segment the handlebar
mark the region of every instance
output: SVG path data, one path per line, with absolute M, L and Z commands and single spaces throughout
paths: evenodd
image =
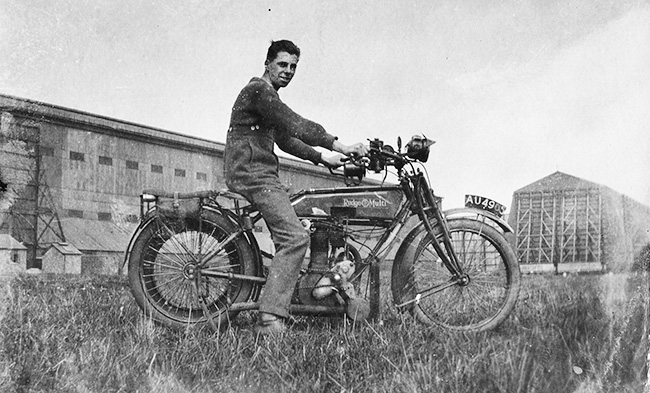
M 388 166 L 394 166 L 401 174 L 401 169 L 409 163 L 416 162 L 425 162 L 428 160 L 429 148 L 434 142 L 429 140 L 425 137 L 416 135 L 406 144 L 406 152 L 401 153 L 401 140 L 398 138 L 398 149 L 397 153 L 390 145 L 384 145 L 383 141 L 378 139 L 370 140 L 369 154 L 363 157 L 353 156 L 344 159 L 344 175 L 346 179 L 346 184 L 351 185 L 358 185 L 365 175 L 366 169 L 371 170 L 376 173 L 380 173 Z

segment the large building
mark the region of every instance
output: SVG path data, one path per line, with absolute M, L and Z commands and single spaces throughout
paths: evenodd
M 144 188 L 154 188 L 180 192 L 225 188 L 222 177 L 224 144 L 216 142 L 35 101 L 0 95 L 0 235 L 9 235 L 27 247 L 26 268 L 47 266 L 48 261 L 41 258 L 66 259 L 61 250 L 72 256 L 81 254 L 81 273 L 119 273 L 128 241 L 139 219 L 139 195 Z M 557 272 L 568 266 L 613 270 L 625 269 L 642 247 L 650 241 L 650 208 L 604 186 L 557 172 L 514 192 L 508 221 L 515 231 L 515 248 L 523 267 L 552 266 Z M 280 158 L 282 180 L 293 191 L 315 187 L 341 186 L 343 182 L 325 169 L 304 161 Z M 256 230 L 267 231 L 263 225 Z
M 0 233 L 9 234 L 28 247 L 27 267 L 41 267 L 41 258 L 53 245 L 59 243 L 73 246 L 82 253 L 81 273 L 117 273 L 131 234 L 139 218 L 139 196 L 143 189 L 150 188 L 181 192 L 226 188 L 222 177 L 224 144 L 53 105 L 4 95 L 0 95 L 0 226 Z M 341 186 L 344 182 L 330 174 L 328 170 L 304 161 L 280 158 L 282 181 L 294 192 L 303 188 Z
M 571 270 L 599 270 L 618 271 L 627 270 L 642 247 L 650 242 L 650 208 L 605 186 L 582 179 L 560 172 L 556 172 L 514 192 L 509 217 L 509 223 L 515 231 L 515 243 L 516 251 L 523 268 L 539 269 L 544 266 L 552 267 L 556 272 Z

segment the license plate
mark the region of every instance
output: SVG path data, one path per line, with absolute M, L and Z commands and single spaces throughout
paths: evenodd
M 476 208 L 488 211 L 498 216 L 498 217 L 502 217 L 503 213 L 505 212 L 506 208 L 505 206 L 489 198 L 484 197 L 475 195 L 465 195 L 465 206 L 471 208 Z

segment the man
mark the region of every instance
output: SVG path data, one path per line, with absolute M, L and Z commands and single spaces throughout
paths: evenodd
M 253 78 L 241 91 L 233 106 L 225 150 L 225 177 L 228 188 L 245 196 L 261 213 L 271 233 L 276 253 L 269 270 L 269 275 L 261 297 L 256 329 L 259 334 L 275 334 L 286 330 L 283 319 L 287 318 L 292 295 L 309 242 L 309 236 L 300 223 L 291 205 L 286 187 L 281 182 L 278 175 L 278 159 L 274 152 L 274 143 L 284 151 L 297 157 L 330 167 L 339 167 L 344 155 L 356 154 L 365 155 L 369 151 L 365 144 L 344 145 L 317 123 L 302 118 L 281 101 L 277 92 L 281 88 L 286 87 L 294 76 L 300 54 L 299 48 L 290 41 L 284 40 L 271 43 L 267 53 L 264 72 L 262 78 Z M 323 155 L 311 146 L 317 146 L 343 154 Z

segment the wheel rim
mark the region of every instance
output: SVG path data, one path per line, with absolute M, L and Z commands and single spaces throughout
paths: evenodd
M 450 235 L 452 244 L 464 273 L 464 277 L 454 278 L 444 266 L 430 241 L 425 241 L 420 251 L 414 269 L 415 286 L 418 292 L 435 284 L 442 284 L 452 279 L 458 279 L 458 284 L 445 289 L 430 296 L 425 296 L 419 301 L 417 310 L 434 323 L 450 328 L 460 328 L 465 329 L 478 328 L 494 319 L 506 305 L 509 294 L 510 283 L 508 268 L 498 247 L 490 240 L 477 231 L 466 229 L 452 230 Z
M 153 230 L 151 239 L 145 251 L 141 267 L 141 284 L 152 306 L 167 317 L 182 322 L 194 322 L 205 318 L 206 310 L 211 316 L 222 313 L 241 289 L 241 281 L 202 276 L 201 271 L 207 268 L 233 273 L 242 273 L 239 253 L 234 243 L 228 245 L 206 264 L 202 265 L 202 257 L 214 250 L 226 235 L 222 228 L 203 220 L 200 229 L 198 223 L 190 223 L 180 231 L 174 233 L 162 222 Z

